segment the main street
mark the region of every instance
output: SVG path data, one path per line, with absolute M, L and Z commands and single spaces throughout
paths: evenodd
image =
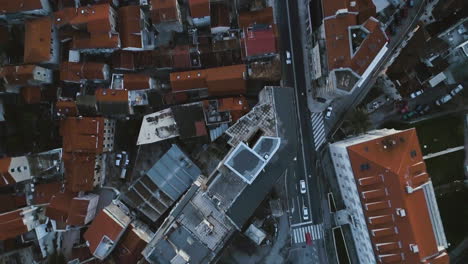
M 302 260 L 306 263 L 328 263 L 324 247 L 323 239 L 324 235 L 322 215 L 322 204 L 324 200 L 321 190 L 319 175 L 315 170 L 316 166 L 316 155 L 313 135 L 311 125 L 311 115 L 308 109 L 306 94 L 306 84 L 303 48 L 301 40 L 300 20 L 297 1 L 277 0 L 277 21 L 280 34 L 280 50 L 282 58 L 286 60 L 286 51 L 291 53 L 291 64 L 283 62 L 283 81 L 285 86 L 291 86 L 295 88 L 295 103 L 297 112 L 296 116 L 290 118 L 297 118 L 298 128 L 297 135 L 300 146 L 297 153 L 289 167 L 285 183 L 288 196 L 288 207 L 291 230 L 292 254 L 303 254 L 301 250 L 306 251 L 303 255 L 311 256 Z M 312 240 L 312 246 L 305 246 L 307 232 Z M 306 188 L 305 193 L 301 192 L 300 181 L 304 181 Z

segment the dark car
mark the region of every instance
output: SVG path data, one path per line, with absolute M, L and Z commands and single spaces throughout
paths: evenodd
M 308 245 L 312 245 L 312 242 L 311 235 L 308 231 L 306 234 L 305 232 L 306 244 Z
M 415 111 L 411 111 L 411 112 L 404 114 L 402 117 L 403 120 L 407 120 L 413 118 L 415 115 L 416 117 L 417 112 Z
M 423 106 L 423 107 L 419 112 L 420 115 L 423 115 L 429 112 L 431 108 L 429 104 L 428 106 L 427 104 Z
M 417 108 L 416 106 L 415 111 L 419 113 L 424 107 L 424 105 L 417 105 Z

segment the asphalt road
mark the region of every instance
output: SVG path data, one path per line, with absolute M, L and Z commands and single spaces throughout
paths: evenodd
M 298 128 L 297 133 L 299 144 L 297 155 L 293 159 L 288 170 L 285 184 L 287 188 L 289 217 L 293 247 L 292 254 L 304 256 L 302 263 L 328 263 L 323 244 L 322 217 L 322 198 L 319 174 L 315 171 L 317 154 L 315 150 L 310 115 L 307 104 L 306 89 L 307 89 L 304 65 L 304 58 L 299 17 L 299 10 L 297 1 L 277 0 L 277 21 L 280 34 L 280 47 L 281 57 L 285 60 L 287 51 L 291 53 L 292 61 L 290 65 L 283 61 L 283 85 L 294 87 L 295 97 L 296 115 L 290 117 L 297 119 Z M 312 246 L 306 246 L 303 237 L 306 232 L 310 232 L 314 241 Z M 299 183 L 302 179 L 306 185 L 306 193 L 301 193 Z M 308 217 L 304 213 L 305 207 L 308 212 Z

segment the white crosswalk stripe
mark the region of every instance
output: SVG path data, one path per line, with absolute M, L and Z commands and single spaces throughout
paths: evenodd
M 292 232 L 293 236 L 293 243 L 296 244 L 301 243 L 305 243 L 306 241 L 306 233 L 310 234 L 312 240 L 315 240 L 322 239 L 324 235 L 323 230 L 323 224 L 319 224 L 317 225 L 309 225 L 297 227 L 293 228 Z
M 322 113 L 313 113 L 311 117 L 312 126 L 314 141 L 316 151 L 317 150 L 326 142 L 325 128 L 324 124 L 323 115 Z

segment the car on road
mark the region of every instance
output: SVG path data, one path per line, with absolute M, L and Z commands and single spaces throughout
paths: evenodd
M 125 179 L 126 173 L 129 163 L 130 162 L 128 153 L 125 151 L 121 151 L 123 152 L 116 153 L 115 158 L 115 166 L 121 168 L 121 172 L 120 177 L 121 179 Z
M 333 108 L 334 107 L 330 106 L 328 107 L 327 107 L 325 115 L 325 118 L 328 119 L 330 118 L 332 114 Z
M 414 0 L 407 0 L 407 5 L 410 7 L 414 7 Z
M 425 92 L 421 89 L 419 90 L 418 90 L 410 94 L 410 97 L 413 99 L 417 97 L 418 96 L 419 96 Z
M 291 64 L 292 60 L 291 62 L 291 55 L 289 51 L 286 51 L 286 62 L 287 64 Z
M 306 232 L 308 233 L 305 233 L 306 244 L 308 245 L 312 245 L 312 240 L 310 232 Z
M 303 219 L 305 220 L 309 220 L 309 213 L 308 208 L 304 206 L 303 209 Z
M 423 115 L 429 112 L 431 108 L 430 105 L 424 104 L 426 105 L 422 105 L 419 111 L 417 112 L 421 115 Z
M 304 180 L 300 180 L 299 184 L 300 186 L 300 190 L 301 194 L 305 194 L 306 192 L 306 185 Z
M 464 89 L 465 88 L 461 85 L 458 85 L 457 87 L 453 89 L 450 93 L 453 97 L 454 96 L 456 95 Z
M 438 107 L 439 106 L 448 102 L 452 99 L 452 96 L 449 94 L 446 95 L 436 100 L 435 103 Z
M 410 112 L 409 112 L 403 115 L 402 118 L 403 120 L 407 120 L 412 118 L 416 116 L 417 114 L 417 112 L 416 111 L 412 111 Z

